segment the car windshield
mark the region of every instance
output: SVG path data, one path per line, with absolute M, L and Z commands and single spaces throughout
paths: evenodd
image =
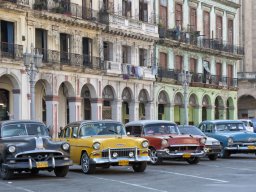
M 218 124 L 216 125 L 217 131 L 246 131 L 244 124 L 245 123 L 225 123 L 223 124 Z
M 160 134 L 162 135 L 167 134 L 179 134 L 179 131 L 176 125 L 172 124 L 164 123 L 157 123 L 153 124 L 149 124 L 144 127 L 144 131 L 145 135 L 149 135 Z
M 117 123 L 100 123 L 94 122 L 92 123 L 87 123 L 81 127 L 80 134 L 81 137 L 85 136 L 102 135 L 125 135 L 124 125 Z
M 181 134 L 197 135 L 204 136 L 206 135 L 201 131 L 201 130 L 196 127 L 189 127 L 179 126 L 179 130 Z
M 45 125 L 37 123 L 12 123 L 14 124 L 9 124 L 2 127 L 1 133 L 2 137 L 6 137 L 21 136 L 35 135 L 38 136 L 48 136 L 48 132 L 45 126 Z

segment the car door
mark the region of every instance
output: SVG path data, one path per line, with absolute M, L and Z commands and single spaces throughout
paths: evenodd
M 72 157 L 73 162 L 77 164 L 77 162 L 78 164 L 80 160 L 79 143 L 78 134 L 79 124 L 72 124 L 70 127 L 70 137 L 66 140 L 70 143 L 71 149 L 70 153 Z

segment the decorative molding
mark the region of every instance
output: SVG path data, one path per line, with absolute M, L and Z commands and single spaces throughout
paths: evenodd
M 59 101 L 59 96 L 53 95 L 46 95 L 45 97 L 45 101 Z

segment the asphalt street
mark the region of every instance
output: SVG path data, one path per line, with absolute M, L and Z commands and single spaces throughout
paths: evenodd
M 198 165 L 190 165 L 185 162 L 165 161 L 161 166 L 153 166 L 149 165 L 144 173 L 134 173 L 131 167 L 111 167 L 108 169 L 98 168 L 94 175 L 86 175 L 82 173 L 79 166 L 72 166 L 66 178 L 56 178 L 53 173 L 49 173 L 44 171 L 40 172 L 39 175 L 33 177 L 29 174 L 16 175 L 13 180 L 7 181 L 0 180 L 0 192 L 81 192 L 79 191 L 88 192 L 147 192 L 185 192 L 189 191 L 196 192 L 239 192 L 243 191 L 248 192 L 256 192 L 256 186 L 255 178 L 256 172 L 256 155 L 234 155 L 227 159 L 219 159 L 216 161 L 211 161 L 207 159 L 202 159 Z

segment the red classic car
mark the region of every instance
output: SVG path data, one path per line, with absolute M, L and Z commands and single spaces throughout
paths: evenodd
M 190 164 L 196 164 L 200 161 L 200 157 L 204 157 L 204 151 L 203 149 L 207 138 L 201 138 L 195 137 L 191 135 L 181 135 L 177 126 L 175 123 L 169 121 L 157 120 L 140 120 L 136 121 L 130 122 L 125 125 L 127 134 L 129 135 L 146 138 L 149 142 L 150 156 L 151 160 L 151 164 L 161 164 L 163 160 L 173 159 L 174 160 L 178 160 L 182 159 L 187 161 Z

